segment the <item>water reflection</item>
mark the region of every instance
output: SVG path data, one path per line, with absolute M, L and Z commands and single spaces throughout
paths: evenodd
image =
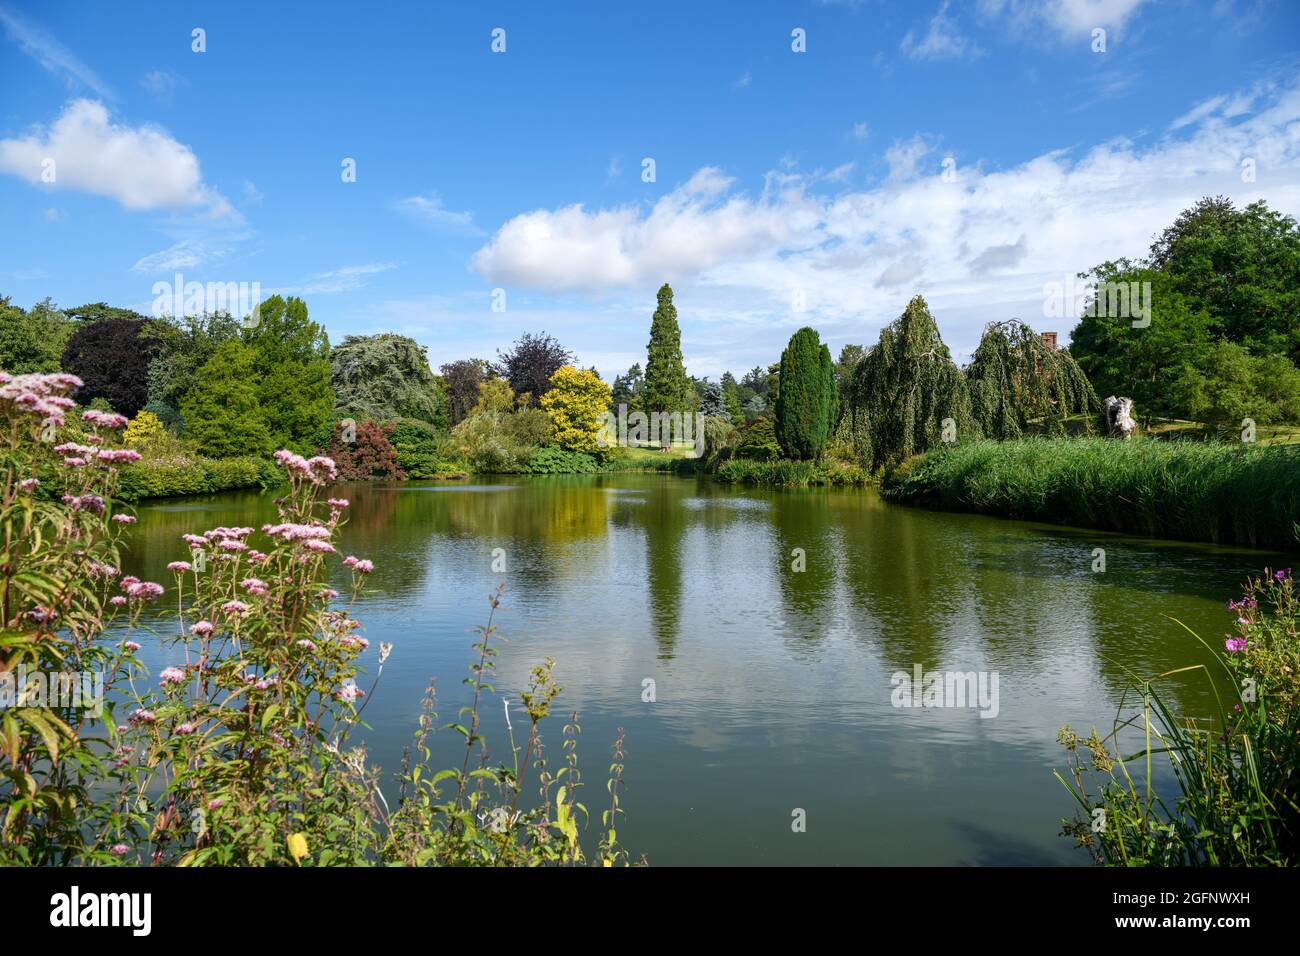
M 341 547 L 378 564 L 357 612 L 371 641 L 397 645 L 370 710 L 372 756 L 395 769 L 429 675 L 437 675 L 443 719 L 467 700 L 461 684 L 475 627 L 486 615 L 486 596 L 503 579 L 508 588 L 496 685 L 500 695 L 517 693 L 533 663 L 555 657 L 567 709 L 581 710 L 586 763 L 594 793 L 607 746 L 621 725 L 628 733 L 626 841 L 658 863 L 1083 863 L 1056 834 L 1067 805 L 1049 770 L 1062 763 L 1053 738 L 1061 723 L 1108 725 L 1130 670 L 1146 675 L 1208 658 L 1173 616 L 1212 639 L 1226 627 L 1225 603 L 1243 577 L 1279 557 L 888 506 L 870 491 L 738 489 L 664 474 L 481 479 L 470 485 L 351 485 L 333 490 L 353 502 Z M 171 582 L 165 564 L 186 554 L 180 535 L 223 524 L 260 526 L 275 516 L 269 496 L 234 494 L 142 507 L 126 564 L 143 579 Z M 982 719 L 970 709 L 902 710 L 890 706 L 890 675 L 918 664 L 928 671 L 999 671 L 1002 700 L 997 719 Z M 1203 678 L 1189 677 L 1172 684 L 1173 699 L 1187 712 L 1208 714 L 1211 699 Z M 500 745 L 499 706 L 485 716 L 485 732 Z M 808 811 L 808 833 L 789 832 L 794 807 Z M 1107 549 L 1107 572 L 1091 571 L 1094 547 Z M 458 741 L 443 733 L 434 745 L 452 757 Z M 656 702 L 641 699 L 645 680 L 655 680 Z M 507 570 L 492 571 L 496 548 Z M 152 664 L 171 663 L 155 648 Z

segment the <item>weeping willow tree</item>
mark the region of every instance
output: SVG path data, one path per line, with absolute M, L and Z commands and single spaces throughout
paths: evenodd
M 944 419 L 951 419 L 955 436 L 971 435 L 973 427 L 966 381 L 951 357 L 923 298 L 913 298 L 899 318 L 882 330 L 879 342 L 858 362 L 850 377 L 846 402 L 849 425 L 857 456 L 874 469 L 935 447 L 944 435 Z
M 978 428 L 985 437 L 1001 440 L 1013 440 L 1032 430 L 1052 435 L 1063 435 L 1065 418 L 1081 414 L 1088 428 L 1099 407 L 1097 396 L 1087 378 L 1068 351 L 1050 348 L 1027 324 L 1015 319 L 988 324 L 966 372 L 972 414 Z

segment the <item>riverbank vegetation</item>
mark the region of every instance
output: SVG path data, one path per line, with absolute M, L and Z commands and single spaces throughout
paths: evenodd
M 1241 598 L 1228 603 L 1236 624 L 1217 655 L 1218 674 L 1201 664 L 1135 681 L 1107 734 L 1095 730 L 1082 739 L 1067 724 L 1057 736 L 1067 755 L 1067 771 L 1054 774 L 1080 806 L 1074 818 L 1063 820 L 1063 831 L 1099 863 L 1120 866 L 1293 866 L 1300 862 L 1300 629 L 1300 606 L 1291 569 L 1286 567 L 1249 580 Z M 1176 713 L 1161 688 L 1166 681 L 1192 672 L 1210 681 L 1219 709 L 1211 721 L 1197 721 Z
M 958 444 L 906 462 L 887 474 L 882 487 L 883 496 L 895 502 L 1065 524 L 1133 534 L 1280 549 L 1295 548 L 1300 532 L 1300 447 L 1233 445 L 1200 442 L 1114 441 L 1100 438 L 1034 439 L 1003 443 L 987 441 Z
M 355 736 L 393 646 L 372 647 L 350 610 L 375 567 L 371 559 L 340 555 L 336 545 L 349 503 L 328 494 L 338 470 L 332 460 L 280 450 L 273 455 L 288 490 L 278 503 L 278 521 L 261 527 L 196 529 L 177 540 L 170 587 L 119 572 L 122 538 L 135 517 L 118 504 L 122 469 L 137 462 L 141 453 L 117 446 L 126 416 L 89 409 L 74 419 L 77 377 L 58 374 L 0 375 L 0 702 L 0 865 L 442 865 L 517 866 L 627 863 L 616 833 L 621 810 L 623 739 L 618 740 L 595 837 L 582 840 L 591 814 L 580 800 L 576 714 L 564 726 L 560 755 L 548 761 L 541 730 L 561 692 L 552 660 L 539 662 L 519 698 L 522 719 L 499 764 L 491 762 L 479 724 L 502 643 L 493 618 L 500 590 L 476 642 L 468 679 L 474 702 L 439 729 L 431 684 L 407 755 L 386 797 L 383 777 Z M 464 738 L 464 761 L 446 770 L 430 766 L 429 736 L 440 729 Z M 161 642 L 172 663 L 151 676 L 137 656 L 145 641 Z M 152 607 L 165 597 L 175 616 L 162 634 Z M 329 574 L 340 569 L 351 579 L 346 596 L 329 587 Z

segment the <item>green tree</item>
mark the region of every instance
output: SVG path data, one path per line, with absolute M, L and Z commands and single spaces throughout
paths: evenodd
M 779 443 L 786 457 L 803 460 L 819 459 L 824 451 L 837 415 L 837 408 L 834 366 L 828 347 L 820 341 L 818 333 L 809 326 L 795 332 L 782 354 L 779 375 L 780 385 L 775 407 L 774 428 Z
M 274 450 L 272 435 L 267 426 L 254 382 L 256 374 L 257 356 L 254 348 L 232 339 L 222 344 L 200 370 L 196 382 L 183 399 L 181 410 L 186 422 L 186 434 L 201 454 L 218 458 L 246 455 L 267 456 Z
M 684 368 L 676 310 L 671 287 L 666 282 L 657 293 L 657 308 L 653 314 L 642 395 L 641 408 L 647 412 L 684 412 L 692 409 L 694 390 Z
M 1238 210 L 1228 198 L 1204 198 L 1182 214 L 1155 240 L 1150 251 L 1150 265 L 1171 278 L 1170 288 L 1188 298 L 1212 317 L 1210 332 L 1215 337 L 1242 344 L 1256 354 L 1283 353 L 1300 364 L 1300 226 L 1294 218 L 1273 211 L 1261 200 Z
M 330 351 L 331 382 L 337 410 L 357 418 L 383 422 L 406 418 L 428 422 L 443 430 L 447 427 L 447 411 L 445 398 L 428 364 L 427 349 L 408 337 L 391 333 L 369 336 L 348 336 Z
M 852 375 L 847 403 L 856 455 L 873 469 L 925 451 L 939 444 L 944 434 L 944 420 L 949 418 L 957 436 L 966 436 L 975 432 L 965 378 L 955 365 L 923 298 L 918 296 L 911 300 L 900 317 L 882 330 L 879 342 L 859 361 Z
M 241 337 L 240 320 L 225 312 L 176 318 L 168 316 L 152 321 L 142 333 L 150 342 L 155 354 L 148 367 L 148 401 L 145 407 L 175 431 L 183 431 L 184 423 L 179 410 L 185 395 L 194 386 L 199 371 L 222 343 Z
M 988 324 L 965 374 L 970 393 L 971 409 L 977 427 L 984 437 L 1000 440 L 1012 440 L 1020 437 L 1034 425 L 1051 436 L 1063 435 L 1065 418 L 1082 414 L 1087 421 L 1100 410 L 1100 403 L 1087 378 L 1067 350 L 1049 348 L 1040 335 L 1023 322 L 1013 319 Z
M 334 394 L 330 384 L 329 343 L 324 328 L 309 319 L 307 306 L 300 298 L 273 296 L 261 304 L 258 319 L 246 333 L 246 341 L 254 350 L 254 381 L 258 400 L 274 445 L 306 455 L 313 450 L 318 433 L 330 422 L 334 405 Z
M 728 371 L 724 373 L 721 379 L 721 384 L 723 403 L 727 411 L 729 421 L 738 426 L 744 422 L 745 418 L 740 389 L 732 373 Z
M 0 297 L 0 369 L 15 374 L 59 372 L 62 353 L 73 330 L 73 323 L 47 298 L 27 311 L 11 304 L 9 297 Z

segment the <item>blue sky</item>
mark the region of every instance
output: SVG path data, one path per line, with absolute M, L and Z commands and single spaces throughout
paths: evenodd
M 1153 234 L 1202 194 L 1224 194 L 1300 215 L 1300 8 L 1295 2 L 1110 0 L 843 2 L 473 4 L 59 3 L 0 0 L 0 292 L 25 307 L 48 295 L 65 307 L 98 300 L 149 311 L 156 280 L 243 282 L 302 296 L 332 336 L 396 330 L 427 344 L 432 365 L 467 356 L 490 357 L 524 331 L 549 331 L 607 376 L 643 358 L 656 287 L 673 282 L 689 371 L 711 376 L 773 362 L 794 328 L 812 324 L 837 349 L 848 341 L 869 344 L 915 293 L 924 293 L 957 356 L 968 357 L 985 322 L 1016 316 L 1065 333 L 1073 322 L 1044 315 L 1044 288 L 1105 259 L 1143 254 Z M 343 159 L 356 160 L 357 182 L 341 181 Z M 491 51 L 493 29 L 505 29 L 505 53 Z M 206 31 L 206 52 L 192 51 L 194 28 Z M 56 160 L 54 183 L 40 179 L 45 158 Z M 495 288 L 505 289 L 505 312 L 490 310 Z M 643 159 L 654 159 L 655 182 L 642 181 Z M 793 30 L 805 30 L 806 52 L 793 51 Z

